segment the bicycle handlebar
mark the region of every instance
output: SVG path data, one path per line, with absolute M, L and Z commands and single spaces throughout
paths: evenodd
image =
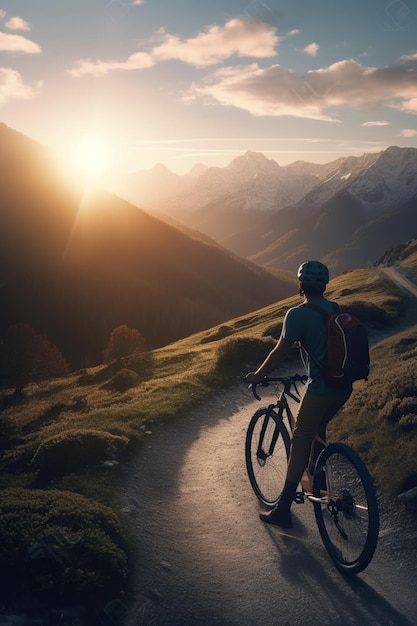
M 262 399 L 257 392 L 257 386 L 260 385 L 264 387 L 268 386 L 272 383 L 278 383 L 284 385 L 283 393 L 289 395 L 294 398 L 294 396 L 291 391 L 291 387 L 294 387 L 296 392 L 298 396 L 300 395 L 298 389 L 296 385 L 297 382 L 305 383 L 308 378 L 307 375 L 302 375 L 296 374 L 292 376 L 278 377 L 272 377 L 266 376 L 258 383 L 250 384 L 248 388 L 251 389 L 253 394 L 256 399 L 260 401 Z

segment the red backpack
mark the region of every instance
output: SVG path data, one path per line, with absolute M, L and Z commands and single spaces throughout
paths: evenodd
M 327 358 L 325 364 L 319 362 L 317 358 L 303 346 L 319 368 L 327 385 L 333 387 L 342 386 L 348 383 L 363 379 L 367 380 L 370 368 L 369 345 L 366 327 L 357 317 L 347 312 L 343 312 L 337 303 L 333 303 L 336 310 L 332 313 L 328 313 L 314 304 L 308 302 L 303 305 L 320 312 L 327 321 Z

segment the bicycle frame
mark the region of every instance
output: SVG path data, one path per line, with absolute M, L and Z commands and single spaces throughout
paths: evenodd
M 304 384 L 307 376 L 300 376 L 294 381 L 292 377 L 267 378 L 262 382 L 262 386 L 269 386 L 271 383 L 276 382 L 283 387 L 277 396 L 276 402 L 268 405 L 267 410 L 267 416 L 277 422 L 277 416 L 282 422 L 286 414 L 292 436 L 295 424 L 295 421 L 287 396 L 299 404 L 301 402 L 301 398 L 295 383 L 298 380 Z M 311 446 L 308 463 L 305 469 L 306 479 L 300 481 L 304 492 L 298 492 L 295 501 L 301 504 L 304 500 L 304 495 L 311 503 L 329 504 L 331 499 L 326 477 L 327 494 L 320 497 L 313 496 L 312 489 L 308 489 L 302 484 L 309 484 L 312 488 L 312 481 L 313 477 L 309 470 L 313 460 L 314 447 L 317 442 L 322 444 L 324 447 L 328 444 L 316 434 Z M 271 454 L 275 447 L 279 433 L 277 428 L 271 441 L 267 452 L 258 447 L 258 455 L 261 458 L 266 458 Z M 267 426 L 266 419 L 261 430 L 260 441 L 260 445 L 264 438 Z M 252 388 L 253 394 L 257 399 L 261 399 L 256 390 L 256 384 Z M 291 386 L 295 387 L 297 395 L 292 392 Z
M 345 574 L 355 574 L 362 571 L 370 563 L 376 548 L 379 529 L 378 503 L 372 479 L 365 465 L 356 452 L 346 444 L 338 442 L 328 444 L 316 434 L 311 446 L 308 462 L 301 482 L 301 490 L 296 493 L 295 502 L 302 503 L 307 499 L 313 506 L 317 525 L 324 545 L 339 571 Z M 249 424 L 245 441 L 245 454 L 248 476 L 255 494 L 264 506 L 270 507 L 276 504 L 285 479 L 285 459 L 289 459 L 291 440 L 295 423 L 289 400 L 301 403 L 301 397 L 296 382 L 305 382 L 306 376 L 295 375 L 281 378 L 264 378 L 262 386 L 275 385 L 277 400 L 255 412 Z M 317 441 L 323 448 L 315 461 Z M 251 392 L 260 401 L 254 384 Z M 286 416 L 288 423 L 283 423 Z
M 286 413 L 291 433 L 294 431 L 295 420 L 288 401 L 287 396 L 294 400 L 295 402 L 300 403 L 301 399 L 297 387 L 295 388 L 298 395 L 296 395 L 292 392 L 291 388 L 298 380 L 304 383 L 307 378 L 306 376 L 300 377 L 299 376 L 295 382 L 289 377 L 269 378 L 262 383 L 262 386 L 267 386 L 271 383 L 275 382 L 284 386 L 280 392 L 275 403 L 271 404 L 267 407 L 268 413 L 278 408 L 278 415 L 284 417 L 284 411 Z M 260 396 L 256 393 L 256 385 L 251 385 L 253 393 L 256 399 L 261 400 Z

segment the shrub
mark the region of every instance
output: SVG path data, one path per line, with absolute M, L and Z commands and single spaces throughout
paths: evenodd
M 392 349 L 394 353 L 403 355 L 405 359 L 415 356 L 416 350 L 417 339 L 414 337 L 404 337 L 393 345 Z
M 280 338 L 283 325 L 281 321 L 270 326 L 263 332 L 263 336 L 271 336 L 275 339 L 277 340 Z
M 243 337 L 239 338 L 232 338 L 225 341 L 220 345 L 217 351 L 216 369 L 223 374 L 237 375 L 245 373 L 249 366 L 258 365 L 262 362 L 272 348 L 274 347 L 275 343 L 271 341 Z
M 413 396 L 413 397 L 396 398 L 386 404 L 379 413 L 379 418 L 393 424 L 397 424 L 402 430 L 411 430 L 417 426 L 417 398 Z
M 145 341 L 141 334 L 138 330 L 129 328 L 127 325 L 121 325 L 113 330 L 110 336 L 108 344 L 103 353 L 103 359 L 105 363 L 109 363 L 115 360 L 117 361 L 127 356 L 137 353 L 141 353 L 146 350 Z
M 103 388 L 119 392 L 121 393 L 137 385 L 141 382 L 140 376 L 135 372 L 127 368 L 123 368 L 115 374 L 109 381 L 105 383 L 102 387 Z
M 20 489 L 3 489 L 0 512 L 0 561 L 2 565 L 2 592 L 11 599 L 14 594 L 24 597 L 28 594 L 38 599 L 53 594 L 53 600 L 67 599 L 73 603 L 87 600 L 102 594 L 106 597 L 115 597 L 123 588 L 127 575 L 127 548 L 117 516 L 107 507 L 80 495 L 56 490 L 41 491 Z
M 91 430 L 68 430 L 45 440 L 40 444 L 30 463 L 36 468 L 50 473 L 51 475 L 81 470 L 86 466 L 96 465 L 107 460 L 112 460 L 120 457 L 128 445 L 128 437 L 118 436 L 105 431 Z
M 385 303 L 384 308 L 373 303 L 357 300 L 359 301 L 353 301 L 342 308 L 347 311 L 356 316 L 364 323 L 370 325 L 376 324 L 379 325 L 389 325 L 393 323 L 393 320 L 388 310 L 387 303 Z
M 5 340 L 2 357 L 4 370 L 9 381 L 16 389 L 16 394 L 22 393 L 24 387 L 31 381 L 41 381 L 56 377 L 66 376 L 69 370 L 69 366 L 56 346 L 46 338 L 41 336 L 30 326 L 26 324 L 16 324 L 9 328 Z
M 232 328 L 226 325 L 222 325 L 216 329 L 208 335 L 201 340 L 201 344 L 209 343 L 215 341 L 223 339 L 229 335 L 233 332 Z

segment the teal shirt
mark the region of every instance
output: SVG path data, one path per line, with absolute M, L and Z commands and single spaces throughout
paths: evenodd
M 326 353 L 327 333 L 326 320 L 319 312 L 305 306 L 300 305 L 296 307 L 289 309 L 285 317 L 282 332 L 282 337 L 290 341 L 299 342 L 309 350 L 316 358 L 319 362 L 324 364 L 326 361 Z M 319 368 L 314 361 L 305 350 L 302 350 L 302 357 L 306 367 L 307 373 L 309 378 L 307 384 L 308 385 L 307 392 L 312 395 L 333 397 L 345 393 L 353 386 L 349 384 L 342 388 L 331 388 L 326 385 L 324 381 Z M 308 299 L 312 303 L 330 314 L 334 310 L 332 302 L 324 297 L 317 297 Z

